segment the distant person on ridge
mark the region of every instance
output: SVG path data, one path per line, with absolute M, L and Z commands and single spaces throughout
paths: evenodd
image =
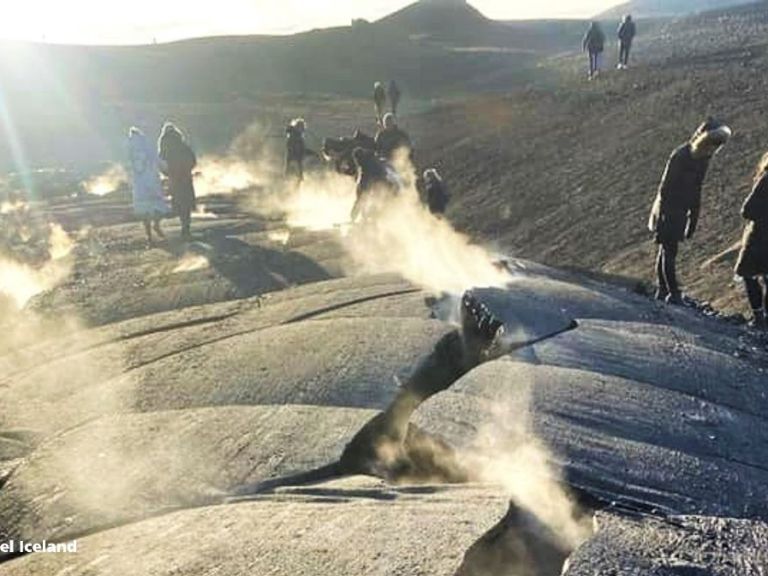
M 149 141 L 145 135 L 139 128 L 130 127 L 128 137 L 128 143 L 133 189 L 133 206 L 134 212 L 143 222 L 147 237 L 148 246 L 152 247 L 153 241 L 152 234 L 153 228 L 159 238 L 164 238 L 165 236 L 160 226 L 160 220 L 168 214 L 169 210 L 163 194 L 162 185 L 160 178 L 160 162 L 156 148 Z
M 583 50 L 587 52 L 589 56 L 589 79 L 592 79 L 598 75 L 601 67 L 605 41 L 605 35 L 599 23 L 595 21 L 592 21 L 583 39 Z
M 286 177 L 295 179 L 298 183 L 303 180 L 303 163 L 306 156 L 317 156 L 317 153 L 307 147 L 305 142 L 304 135 L 306 128 L 306 124 L 303 118 L 297 118 L 292 120 L 286 129 L 286 156 L 285 173 Z
M 425 198 L 427 206 L 431 214 L 436 215 L 440 215 L 444 214 L 450 198 L 442 178 L 436 169 L 431 168 L 424 171 L 423 175 Z
M 618 69 L 627 69 L 631 49 L 634 38 L 636 34 L 636 25 L 631 15 L 627 14 L 620 24 L 617 32 L 619 41 L 619 62 L 617 66 Z
M 388 97 L 390 102 L 392 114 L 397 115 L 397 110 L 401 97 L 401 92 L 395 80 L 390 80 L 388 87 Z
M 768 239 L 768 152 L 762 158 L 758 166 L 752 190 L 742 207 L 742 217 L 747 220 L 741 249 L 735 269 L 737 275 L 743 279 L 753 315 L 750 325 L 755 328 L 764 330 L 768 328 Z
M 730 138 L 731 132 L 729 127 L 710 118 L 697 129 L 690 141 L 676 148 L 668 160 L 648 222 L 649 230 L 654 233 L 659 248 L 656 264 L 658 283 L 656 298 L 671 304 L 680 305 L 684 303 L 676 275 L 676 259 L 680 242 L 693 237 L 697 227 L 700 210 L 702 186 L 712 157 Z
M 376 113 L 377 124 L 381 126 L 385 109 L 387 97 L 384 85 L 380 82 L 375 82 L 373 95 Z
M 170 122 L 165 122 L 158 144 L 159 157 L 165 163 L 161 167 L 162 171 L 168 178 L 173 211 L 180 218 L 182 239 L 187 240 L 191 239 L 191 213 L 195 209 L 196 203 L 192 172 L 197 163 L 196 156 L 187 143 L 184 136 L 180 130 Z
M 380 156 L 390 162 L 394 159 L 395 153 L 398 149 L 405 148 L 408 150 L 409 158 L 411 155 L 411 143 L 410 138 L 407 133 L 398 127 L 394 113 L 386 113 L 383 118 L 382 127 L 378 132 L 375 138 L 376 150 Z

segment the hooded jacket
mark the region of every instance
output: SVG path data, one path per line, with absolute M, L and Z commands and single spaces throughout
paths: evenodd
M 195 154 L 184 140 L 180 132 L 172 128 L 165 131 L 159 140 L 159 156 L 165 163 L 163 172 L 169 179 L 169 189 L 175 211 L 185 211 L 195 209 L 195 195 L 192 172 L 197 162 Z
M 746 200 L 742 208 L 742 217 L 748 221 L 744 233 L 742 245 L 735 269 L 736 273 L 742 277 L 750 277 L 768 274 L 768 172 L 765 172 L 755 184 L 751 193 Z
M 600 53 L 604 51 L 605 35 L 599 26 L 591 25 L 584 36 L 583 43 L 583 49 L 591 53 Z
M 697 227 L 700 211 L 702 186 L 709 166 L 709 157 L 694 158 L 691 143 L 686 143 L 675 150 L 668 160 L 649 219 L 649 229 L 655 233 L 656 241 L 660 243 L 683 241 L 687 234 L 691 237 Z
M 623 20 L 618 29 L 618 37 L 622 43 L 626 44 L 630 44 L 633 40 L 636 34 L 636 26 L 634 21 L 630 20 Z

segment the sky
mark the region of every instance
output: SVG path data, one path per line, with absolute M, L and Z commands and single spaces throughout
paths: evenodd
M 309 29 L 349 24 L 352 18 L 377 19 L 409 4 L 414 0 L 220 0 L 206 1 L 174 0 L 8 0 L 0 18 L 0 38 L 7 39 L 90 44 L 135 44 L 168 41 L 192 37 L 233 34 L 287 34 Z M 617 4 L 619 0 L 548 0 L 541 2 L 526 0 L 470 0 L 471 4 L 490 18 L 500 19 L 551 18 L 586 18 Z

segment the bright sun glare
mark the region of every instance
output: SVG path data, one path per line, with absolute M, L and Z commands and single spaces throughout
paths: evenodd
M 284 34 L 308 29 L 348 24 L 353 18 L 376 19 L 410 4 L 412 0 L 335 0 L 329 3 L 311 2 L 304 0 L 220 0 L 215 11 L 181 0 L 134 0 L 130 3 L 86 0 L 28 0 L 5 8 L 0 24 L 0 38 L 22 40 L 91 44 L 98 43 L 130 44 L 172 40 L 189 37 L 228 34 Z M 586 18 L 617 3 L 616 0 L 552 0 L 544 4 L 518 0 L 469 0 L 471 4 L 491 18 L 502 19 L 547 17 Z

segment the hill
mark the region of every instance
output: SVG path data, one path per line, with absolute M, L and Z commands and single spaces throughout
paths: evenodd
M 207 38 L 159 45 L 132 47 L 90 47 L 0 43 L 0 66 L 5 102 L 28 161 L 35 167 L 104 162 L 122 155 L 122 139 L 113 137 L 129 124 L 175 110 L 171 116 L 187 121 L 193 108 L 201 111 L 193 124 L 203 124 L 197 144 L 210 149 L 220 149 L 244 127 L 231 128 L 233 116 L 241 117 L 245 109 L 255 116 L 265 95 L 279 95 L 284 102 L 297 96 L 369 98 L 373 81 L 397 78 L 409 103 L 482 91 L 507 91 L 539 80 L 544 74 L 537 64 L 547 56 L 578 45 L 583 26 L 570 22 L 530 22 L 510 26 L 489 20 L 465 3 L 419 2 L 378 22 L 308 32 L 286 37 L 259 36 Z M 10 150 L 0 148 L 0 169 L 10 168 Z
M 619 18 L 625 14 L 632 14 L 637 17 L 642 18 L 677 16 L 708 11 L 716 9 L 748 4 L 750 0 L 631 0 L 613 8 L 599 15 L 598 18 Z
M 591 84 L 584 80 L 581 57 L 567 57 L 549 62 L 571 76 L 558 90 L 536 90 L 504 97 L 476 98 L 434 111 L 423 118 L 424 148 L 430 151 L 422 161 L 442 168 L 456 194 L 451 216 L 465 229 L 523 256 L 560 266 L 569 266 L 652 281 L 653 246 L 644 226 L 668 154 L 709 114 L 724 118 L 736 130 L 734 139 L 714 160 L 704 191 L 703 219 L 696 239 L 684 247 L 681 272 L 690 293 L 728 309 L 745 309 L 741 286 L 733 282 L 733 254 L 712 267 L 701 266 L 741 238 L 740 206 L 749 189 L 756 161 L 768 146 L 761 127 L 768 108 L 762 96 L 768 88 L 763 71 L 768 64 L 768 13 L 760 4 L 671 21 L 637 43 L 637 64 L 625 73 L 610 71 Z

